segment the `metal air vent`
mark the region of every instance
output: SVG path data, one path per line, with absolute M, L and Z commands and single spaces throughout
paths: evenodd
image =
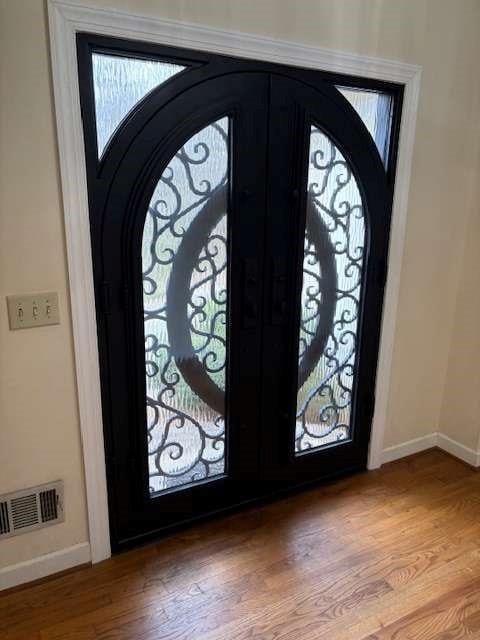
M 63 500 L 63 480 L 14 492 L 0 496 L 0 540 L 4 538 L 9 537 L 64 521 Z

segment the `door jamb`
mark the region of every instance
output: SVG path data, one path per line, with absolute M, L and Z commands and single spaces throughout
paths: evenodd
M 50 44 L 66 238 L 78 398 L 85 476 L 91 556 L 93 564 L 111 556 L 98 353 L 83 132 L 80 108 L 76 51 L 76 34 L 81 31 L 265 61 L 398 83 L 404 85 L 404 92 L 389 246 L 388 274 L 385 288 L 382 325 L 375 394 L 376 400 L 370 440 L 368 469 L 381 467 L 390 392 L 390 382 L 408 204 L 410 178 L 421 75 L 421 66 L 343 52 L 260 36 L 123 12 L 84 6 L 61 0 L 48 0 Z

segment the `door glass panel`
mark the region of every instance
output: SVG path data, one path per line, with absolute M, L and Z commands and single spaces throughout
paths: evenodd
M 152 60 L 111 55 L 96 53 L 92 53 L 93 80 L 96 122 L 98 158 L 102 156 L 104 150 L 115 131 L 135 105 L 154 89 L 184 69 L 184 66 Z
M 365 222 L 361 196 L 351 168 L 331 139 L 316 126 L 312 126 L 310 137 L 306 226 L 304 245 L 301 321 L 299 343 L 299 374 L 297 404 L 295 450 L 300 453 L 334 443 L 347 440 L 351 437 L 351 405 L 354 380 L 357 331 L 365 240 Z
M 153 194 L 146 216 L 142 244 L 142 256 L 146 378 L 147 429 L 150 494 L 221 476 L 226 472 L 225 451 L 225 397 L 227 337 L 227 215 L 229 160 L 229 119 L 223 118 L 199 131 L 177 152 L 163 172 Z
M 380 155 L 385 166 L 387 166 L 391 127 L 393 112 L 393 99 L 391 95 L 377 91 L 354 88 L 336 87 L 350 103 L 359 115 L 374 140 Z

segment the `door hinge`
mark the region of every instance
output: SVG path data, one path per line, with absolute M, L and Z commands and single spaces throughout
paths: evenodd
M 130 295 L 130 292 L 127 286 L 125 286 L 122 291 L 123 295 L 123 304 L 124 308 L 128 307 Z
M 387 265 L 386 258 L 382 257 L 377 260 L 376 269 L 376 276 L 375 280 L 378 287 L 383 288 L 385 287 L 387 275 Z
M 111 313 L 111 290 L 109 282 L 103 281 L 101 287 L 101 302 L 102 312 L 107 315 Z
M 375 393 L 370 393 L 365 396 L 364 403 L 364 414 L 367 421 L 370 422 L 373 420 L 375 405 Z

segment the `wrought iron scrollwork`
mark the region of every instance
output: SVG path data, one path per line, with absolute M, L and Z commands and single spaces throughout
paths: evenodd
M 354 376 L 358 318 L 365 244 L 365 225 L 361 197 L 351 168 L 331 139 L 318 128 L 312 127 L 311 131 L 308 204 L 304 251 L 302 303 L 299 349 L 299 391 L 297 401 L 296 452 L 301 452 L 350 438 L 350 416 Z
M 177 153 L 162 174 L 147 212 L 142 245 L 147 402 L 150 486 L 151 493 L 187 484 L 223 473 L 225 444 L 224 399 L 226 340 L 227 267 L 226 222 L 228 159 L 228 119 L 224 118 L 210 125 L 191 138 Z
M 227 237 L 226 210 L 228 197 L 228 122 L 226 118 L 210 125 L 194 136 L 179 150 L 162 174 L 147 212 L 142 245 L 149 461 L 151 494 L 225 473 L 225 366 L 227 343 Z M 356 328 L 362 271 L 364 228 L 361 200 L 349 166 L 334 144 L 318 129 L 313 128 L 305 245 L 299 356 L 296 450 L 300 452 L 349 436 L 349 418 L 355 357 Z

